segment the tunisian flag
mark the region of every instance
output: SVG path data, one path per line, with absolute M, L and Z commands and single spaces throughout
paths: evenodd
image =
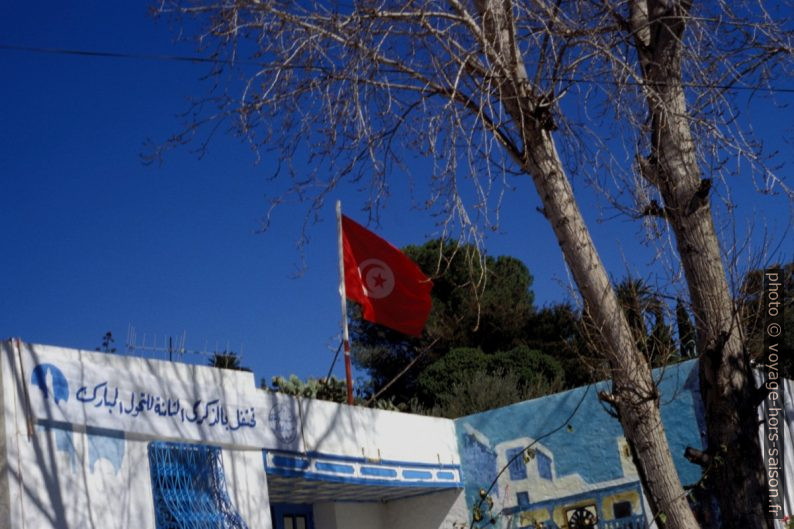
M 343 215 L 342 220 L 344 268 L 346 296 L 362 305 L 364 319 L 393 329 L 411 336 L 420 336 L 430 311 L 432 282 L 424 275 L 416 264 L 399 250 L 380 237 Z

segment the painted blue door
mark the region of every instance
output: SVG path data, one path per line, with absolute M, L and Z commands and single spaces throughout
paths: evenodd
M 273 524 L 273 529 L 314 529 L 311 504 L 302 504 L 276 503 L 271 505 L 271 513 Z

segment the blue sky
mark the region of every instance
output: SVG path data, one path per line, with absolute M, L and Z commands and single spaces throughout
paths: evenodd
M 162 140 L 179 129 L 178 113 L 187 107 L 188 98 L 206 91 L 199 81 L 207 66 L 181 62 L 36 54 L 0 48 L 0 192 L 3 202 L 0 212 L 0 337 L 17 336 L 31 342 L 93 349 L 110 329 L 121 352 L 130 326 L 151 346 L 154 335 L 162 348 L 166 336 L 186 335 L 187 349 L 242 351 L 243 363 L 253 368 L 257 378 L 293 373 L 303 376 L 324 376 L 338 342 L 339 305 L 333 201 L 327 202 L 321 222 L 310 228 L 303 275 L 294 277 L 302 259 L 295 246 L 306 207 L 290 203 L 277 210 L 269 231 L 257 233 L 270 196 L 278 192 L 266 178 L 272 172 L 272 160 L 265 158 L 257 165 L 251 151 L 235 138 L 219 135 L 201 160 L 187 148 L 170 152 L 162 165 L 144 165 L 140 158 L 146 139 Z M 191 44 L 175 44 L 175 32 L 163 21 L 152 20 L 144 3 L 79 2 L 75 5 L 14 3 L 0 7 L 0 44 L 141 54 L 193 54 Z M 534 274 L 536 300 L 542 305 L 567 299 L 567 277 L 557 244 L 545 219 L 536 210 L 538 201 L 528 179 L 514 181 L 516 189 L 506 197 L 500 231 L 487 237 L 488 253 L 513 255 L 523 260 Z M 601 222 L 595 196 L 580 181 L 575 187 L 603 260 L 614 277 L 622 277 L 629 268 L 653 281 L 663 274 L 652 266 L 653 251 L 638 244 L 639 223 L 621 218 Z M 421 242 L 439 233 L 432 216 L 411 206 L 423 197 L 410 196 L 402 175 L 394 174 L 392 194 L 376 231 L 397 246 Z M 785 199 L 757 196 L 747 182 L 737 182 L 739 233 L 763 217 L 782 246 L 778 258 L 791 259 L 792 235 L 784 235 L 791 207 Z M 791 173 L 792 150 L 782 137 L 790 133 L 794 114 L 788 107 L 771 111 L 756 102 L 764 142 L 782 151 L 783 175 Z M 365 222 L 360 210 L 367 197 L 350 186 L 330 198 L 341 198 L 350 217 Z M 780 101 L 794 104 L 794 94 L 783 95 Z M 416 162 L 414 177 L 421 180 L 421 162 Z

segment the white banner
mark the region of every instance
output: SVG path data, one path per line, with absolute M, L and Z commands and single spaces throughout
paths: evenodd
M 250 388 L 246 392 L 234 377 L 247 379 L 250 375 L 231 373 L 221 375 L 209 368 L 180 365 L 134 358 L 20 343 L 22 366 L 33 415 L 37 420 L 136 433 L 159 439 L 183 440 L 239 447 L 300 450 L 300 417 L 295 400 Z M 203 380 L 186 380 L 185 374 L 202 370 Z

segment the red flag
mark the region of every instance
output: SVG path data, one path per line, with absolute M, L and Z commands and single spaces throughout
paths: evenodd
M 342 216 L 343 248 L 346 294 L 348 298 L 361 304 L 363 308 L 363 316 L 366 320 L 389 327 L 403 333 L 414 336 L 420 336 L 430 311 L 432 282 L 424 275 L 416 264 L 399 250 L 383 239 L 345 216 Z

